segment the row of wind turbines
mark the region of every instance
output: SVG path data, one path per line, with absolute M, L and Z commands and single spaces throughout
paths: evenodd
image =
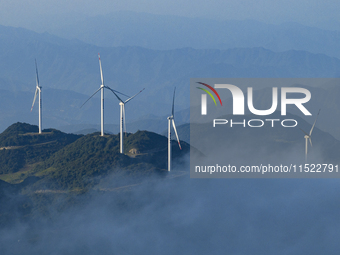
M 120 108 L 120 153 L 124 154 L 124 133 L 126 133 L 125 114 L 125 104 L 132 100 L 135 97 L 142 92 L 145 88 L 140 91 L 131 97 L 128 96 L 118 91 L 112 89 L 108 86 L 104 86 L 104 81 L 102 68 L 100 54 L 98 54 L 100 70 L 101 80 L 101 84 L 98 90 L 97 90 L 85 101 L 81 107 L 85 105 L 94 95 L 101 91 L 101 136 L 104 136 L 104 89 L 108 89 L 115 95 L 119 102 Z M 174 119 L 174 114 L 175 92 L 176 88 L 174 89 L 173 98 L 171 116 L 168 117 L 168 171 L 172 170 L 171 169 L 171 156 L 172 152 L 171 139 L 171 124 L 175 132 L 176 138 L 178 142 L 179 148 L 181 149 L 180 141 L 178 135 Z M 42 88 L 39 83 L 39 79 L 38 72 L 37 63 L 35 60 L 36 74 L 36 89 L 31 110 L 32 112 L 38 93 L 39 103 L 39 134 L 43 133 L 42 132 L 42 98 L 41 91 L 42 93 Z M 311 136 L 320 112 L 320 109 L 312 127 L 309 133 L 308 133 L 301 129 L 301 130 L 305 135 L 305 161 L 307 164 L 308 148 L 308 140 L 312 146 Z M 125 101 L 117 94 L 127 97 Z
M 83 104 L 80 108 L 86 104 L 94 95 L 101 91 L 101 136 L 104 136 L 104 89 L 108 89 L 115 95 L 119 102 L 120 108 L 120 153 L 124 154 L 124 142 L 123 127 L 126 134 L 125 113 L 125 104 L 132 100 L 135 97 L 142 92 L 145 88 L 140 91 L 131 97 L 128 96 L 118 91 L 112 89 L 108 86 L 104 86 L 104 81 L 101 60 L 99 52 L 98 55 L 99 61 L 101 80 L 101 84 L 98 90 L 95 91 Z M 178 143 L 180 150 L 181 148 L 180 141 L 177 132 L 174 120 L 174 113 L 175 91 L 176 87 L 174 90 L 171 116 L 168 117 L 168 171 L 172 170 L 171 169 L 171 158 L 172 160 L 171 153 L 172 149 L 171 142 L 171 124 L 173 126 Z M 42 88 L 39 83 L 38 70 L 37 63 L 35 59 L 36 75 L 36 89 L 31 110 L 32 111 L 38 94 L 39 92 L 39 134 L 43 133 L 42 132 L 42 98 L 41 91 L 42 93 Z M 117 94 L 127 97 L 125 101 Z

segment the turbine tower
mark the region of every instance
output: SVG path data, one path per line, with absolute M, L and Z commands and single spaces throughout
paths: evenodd
M 311 138 L 312 132 L 315 125 L 321 109 L 320 108 L 314 123 L 309 133 L 309 134 L 300 128 L 303 133 L 305 134 L 304 139 L 305 137 L 305 163 L 307 163 L 308 146 L 308 139 L 312 148 L 312 143 Z
M 37 65 L 37 63 L 35 59 L 36 73 L 36 89 L 34 98 L 33 103 L 31 108 L 31 112 L 32 112 L 34 104 L 37 96 L 38 91 L 39 93 L 39 134 L 43 133 L 42 132 L 42 101 L 41 92 L 42 88 L 39 84 L 38 70 Z
M 174 108 L 175 92 L 176 88 L 175 87 L 173 97 L 172 112 L 171 116 L 170 116 L 166 119 L 168 119 L 168 171 L 172 170 L 171 169 L 171 156 L 172 152 L 171 141 L 171 123 L 172 123 L 175 133 L 178 143 L 180 150 L 181 148 L 181 147 L 179 139 L 176 128 L 174 120 Z
M 123 135 L 123 126 L 124 128 L 124 132 L 126 132 L 125 115 L 125 104 L 131 100 L 145 89 L 146 88 L 144 88 L 136 94 L 133 96 L 124 101 L 117 95 L 118 91 L 115 91 L 108 87 L 106 87 L 110 90 L 111 90 L 120 102 L 119 101 L 120 109 L 120 153 L 124 154 Z M 120 94 L 122 94 L 121 92 Z

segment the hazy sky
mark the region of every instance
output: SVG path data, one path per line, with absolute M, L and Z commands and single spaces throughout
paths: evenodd
M 190 17 L 207 17 L 217 19 L 254 19 L 270 23 L 280 23 L 288 21 L 295 21 L 303 24 L 314 25 L 336 29 L 340 23 L 340 0 L 334 0 L 242 0 L 217 0 L 213 1 L 199 0 L 167 0 L 163 1 L 155 0 L 146 0 L 142 1 L 132 0 L 119 1 L 115 0 L 49 0 L 0 0 L 0 24 L 7 25 L 27 27 L 36 25 L 39 20 L 49 20 L 50 23 L 57 22 L 60 17 L 68 16 L 69 19 L 75 16 L 80 17 L 84 15 L 94 16 L 95 15 L 111 13 L 117 11 L 132 11 L 162 14 L 176 15 Z

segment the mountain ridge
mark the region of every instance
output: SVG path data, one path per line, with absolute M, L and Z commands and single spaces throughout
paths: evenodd
M 113 13 L 92 17 L 88 17 L 67 26 L 62 25 L 58 28 L 51 29 L 50 32 L 65 38 L 75 38 L 91 44 L 107 47 L 126 46 L 139 46 L 159 50 L 165 50 L 188 47 L 192 47 L 198 49 L 210 48 L 215 49 L 225 49 L 239 47 L 264 47 L 277 52 L 294 49 L 299 50 L 304 50 L 315 53 L 322 53 L 332 56 L 340 57 L 340 49 L 338 45 L 340 38 L 339 31 L 328 30 L 310 26 L 303 25 L 295 22 L 287 22 L 280 24 L 268 24 L 260 21 L 252 20 L 218 20 L 203 18 L 192 18 L 168 15 L 161 15 L 123 11 L 119 11 Z
M 51 129 L 43 130 L 42 134 L 37 134 L 37 126 L 33 126 L 25 123 L 15 123 L 6 129 L 0 136 L 0 144 L 8 147 L 0 149 L 1 173 L 1 179 L 15 182 L 20 182 L 29 177 L 34 177 L 42 178 L 41 183 L 49 182 L 53 187 L 70 188 L 82 188 L 94 185 L 93 181 L 87 182 L 89 180 L 95 180 L 96 176 L 101 178 L 115 169 L 137 176 L 141 176 L 145 174 L 160 173 L 167 173 L 166 169 L 167 155 L 167 138 L 152 132 L 144 131 L 139 131 L 134 134 L 127 134 L 124 140 L 125 154 L 119 153 L 119 135 L 106 135 L 103 137 L 96 133 L 90 134 L 85 136 L 81 135 L 67 134 L 57 130 Z M 179 150 L 177 143 L 173 141 L 173 157 L 174 161 L 178 160 L 189 152 L 189 146 L 186 142 L 182 142 L 182 151 Z

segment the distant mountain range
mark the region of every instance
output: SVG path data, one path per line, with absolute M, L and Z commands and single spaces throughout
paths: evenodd
M 43 121 L 44 127 L 62 127 L 73 132 L 79 131 L 85 128 L 75 130 L 76 125 L 83 125 L 87 128 L 96 128 L 99 122 L 99 100 L 96 96 L 81 109 L 81 104 L 100 86 L 100 78 L 97 52 L 101 52 L 105 84 L 131 96 L 145 86 L 146 90 L 128 104 L 126 108 L 127 122 L 133 122 L 140 121 L 143 125 L 130 130 L 144 129 L 170 113 L 173 87 L 177 86 L 176 103 L 175 111 L 180 111 L 189 107 L 189 79 L 193 77 L 339 77 L 340 71 L 340 60 L 325 55 L 293 50 L 278 53 L 262 48 L 238 48 L 226 50 L 197 50 L 189 48 L 161 51 L 135 47 L 100 47 L 88 44 L 75 40 L 66 40 L 47 33 L 40 34 L 24 29 L 0 26 L 0 99 L 1 109 L 0 116 L 1 122 L 0 129 L 4 130 L 10 124 L 17 121 L 36 123 L 36 107 L 30 115 L 28 111 L 33 100 L 35 81 L 34 59 L 37 58 L 41 86 L 43 87 Z M 106 123 L 116 125 L 118 117 L 118 103 L 109 90 L 105 93 L 106 103 Z M 143 119 L 150 119 L 150 122 L 143 123 Z M 155 118 L 143 118 L 152 114 Z M 114 131 L 115 127 L 108 129 Z M 187 121 L 187 118 L 179 121 Z
M 59 23 L 46 31 L 68 39 L 78 39 L 91 44 L 108 47 L 127 46 L 137 46 L 145 48 L 160 50 L 169 50 L 187 47 L 191 47 L 197 49 L 219 49 L 263 47 L 274 51 L 301 50 L 313 53 L 321 53 L 333 56 L 340 57 L 340 35 L 339 31 L 332 31 L 306 26 L 296 23 L 285 23 L 278 25 L 268 24 L 253 20 L 226 20 L 222 21 L 210 19 L 198 18 L 192 18 L 131 12 L 120 12 L 84 18 L 67 24 Z

